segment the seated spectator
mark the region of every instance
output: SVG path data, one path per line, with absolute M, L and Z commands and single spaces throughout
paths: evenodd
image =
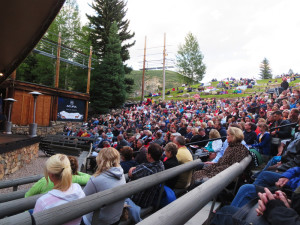
M 208 151 L 210 153 L 209 156 L 209 160 L 213 160 L 216 156 L 216 155 L 221 149 L 223 144 L 221 139 L 218 140 L 210 141 L 209 141 L 207 145 L 204 147 L 204 151 Z M 219 133 L 216 129 L 212 129 L 209 134 L 209 139 L 221 138 L 220 134 Z
M 266 220 L 272 225 L 279 224 L 300 224 L 300 218 L 299 214 L 300 210 L 299 206 L 300 188 L 298 188 L 292 196 L 291 200 L 286 198 L 286 194 L 281 191 L 277 191 L 274 195 L 265 187 L 265 193 L 259 193 L 260 198 L 258 207 L 256 210 L 259 215 L 263 215 Z
M 223 143 L 226 139 L 226 131 L 225 127 L 223 127 L 220 121 L 216 121 L 214 124 L 214 128 L 217 129 L 217 130 L 220 134 L 222 138 Z
M 105 144 L 109 143 L 110 146 L 110 142 L 111 143 L 107 137 L 107 136 L 104 132 L 102 135 L 102 139 L 98 145 L 97 149 L 98 148 L 104 148 L 104 143 L 107 143 Z
M 133 150 L 132 148 L 128 146 L 125 146 L 121 148 L 120 152 L 121 160 L 120 164 L 123 169 L 125 174 L 128 173 L 129 169 L 138 165 L 138 163 L 134 160 L 133 159 Z
M 162 132 L 158 131 L 157 131 L 155 135 L 155 138 L 152 143 L 156 143 L 160 145 L 161 147 L 164 142 L 162 135 Z
M 87 184 L 84 189 L 84 193 L 88 196 L 93 194 L 99 192 L 122 185 L 126 183 L 124 174 L 122 169 L 119 163 L 120 161 L 120 154 L 115 148 L 110 147 L 108 148 L 103 148 L 99 153 L 96 159 L 98 167 L 95 173 L 91 178 Z M 125 199 L 103 207 L 102 207 L 99 214 L 99 218 L 93 218 L 93 213 L 93 212 L 83 216 L 83 220 L 86 225 L 90 225 L 93 219 L 93 223 L 100 224 L 118 224 L 123 210 Z
M 179 165 L 179 163 L 176 156 L 178 151 L 178 149 L 177 145 L 171 142 L 166 145 L 164 151 L 165 149 L 165 154 L 167 158 L 163 163 L 166 170 L 174 167 Z M 166 181 L 165 184 L 172 189 L 174 189 L 175 185 L 177 181 L 178 177 L 175 177 L 171 179 Z
M 237 162 L 239 162 L 249 155 L 249 152 L 247 148 L 243 145 L 241 143 L 244 138 L 244 136 L 242 130 L 238 128 L 234 127 L 229 127 L 228 131 L 227 132 L 227 140 L 229 145 L 224 154 L 219 160 L 217 163 L 206 165 L 202 170 L 194 172 L 194 182 L 202 182 L 206 180 L 208 178 L 210 178 Z
M 45 178 L 48 182 L 48 179 L 52 181 L 54 185 L 53 189 L 44 195 L 39 198 L 36 202 L 33 212 L 33 214 L 48 209 L 79 199 L 85 197 L 85 193 L 82 190 L 80 185 L 76 183 L 72 183 L 72 172 L 70 162 L 67 156 L 62 154 L 57 154 L 52 156 L 46 161 L 45 170 Z M 70 224 L 79 225 L 81 221 L 81 217 L 67 223 Z
M 206 134 L 209 135 L 210 130 L 214 129 L 214 122 L 211 120 L 210 119 L 207 123 L 207 125 L 205 129 Z
M 81 136 L 82 137 L 90 137 L 91 136 L 87 131 L 85 128 Z
M 260 134 L 260 130 L 258 125 L 260 124 L 264 124 L 265 122 L 265 125 L 267 121 L 263 118 L 259 118 L 257 124 L 257 126 L 255 132 L 258 136 L 259 132 Z
M 152 132 L 150 130 L 146 130 L 143 132 L 147 135 L 142 139 L 144 139 L 144 143 L 147 148 L 149 145 L 153 140 L 152 136 Z
M 157 144 L 155 143 L 150 144 L 150 145 L 148 149 L 147 156 L 148 163 L 144 163 L 135 167 L 130 168 L 128 175 L 131 180 L 135 180 L 160 172 L 164 170 L 164 166 L 162 162 L 160 159 L 162 155 L 162 151 L 161 147 Z M 158 195 L 159 195 L 160 185 L 156 185 L 152 187 L 135 194 L 131 197 L 132 201 L 137 205 L 143 208 L 145 208 L 153 205 L 157 203 Z
M 43 177 L 32 186 L 25 194 L 25 198 L 35 195 L 39 194 L 43 194 L 48 192 L 54 188 L 54 183 L 50 180 Z M 72 173 L 72 183 L 76 183 L 80 185 L 86 185 L 86 184 L 90 178 L 90 175 L 85 173 L 79 172 L 78 169 L 78 162 L 76 158 L 72 156 L 68 156 L 68 158 L 70 162 Z
M 204 163 L 207 164 L 217 163 L 222 156 L 223 156 L 225 151 L 228 147 L 229 145 L 227 139 L 226 139 L 222 146 L 221 150 L 217 153 L 216 157 L 211 161 L 208 161 Z M 241 124 L 231 124 L 230 127 L 235 127 L 241 129 Z M 245 146 L 248 150 L 249 149 L 248 146 L 244 140 L 242 140 L 241 144 Z
M 254 130 L 253 129 L 253 124 L 249 122 L 246 122 L 245 124 L 244 139 L 247 145 L 253 145 L 255 142 L 257 138 L 257 136 Z
M 106 135 L 109 142 L 112 143 L 114 135 L 113 134 L 110 128 L 107 130 L 107 131 Z
M 188 162 L 193 161 L 193 159 L 192 155 L 185 145 L 185 140 L 183 136 L 176 136 L 173 141 L 177 146 L 178 147 L 178 151 L 176 156 L 179 163 L 179 164 L 183 164 Z M 188 171 L 179 175 L 177 182 L 175 186 L 176 189 L 183 189 L 189 187 L 189 186 L 191 182 L 192 175 L 192 171 Z
M 186 136 L 187 132 L 187 123 L 185 123 L 181 122 L 179 126 L 180 126 L 178 130 L 178 134 L 179 132 L 181 135 L 182 136 Z
M 192 137 L 190 141 L 192 143 L 199 141 L 203 140 L 202 139 L 198 132 L 199 129 L 197 128 L 193 128 L 192 131 L 193 136 Z
M 296 189 L 291 198 L 291 200 L 288 199 L 286 193 L 280 191 L 276 191 L 273 195 L 268 188 L 264 188 L 263 193 L 258 193 L 259 200 L 257 208 L 255 209 L 258 217 L 253 219 L 254 224 L 267 224 L 272 225 L 291 224 L 300 225 L 300 219 L 299 212 L 300 210 L 298 202 L 300 195 L 300 188 Z M 228 225 L 235 224 L 236 220 L 237 219 L 233 219 L 233 214 L 240 213 L 242 209 L 232 206 L 225 206 L 217 211 L 211 223 L 211 224 L 216 225 Z M 254 210 L 251 207 L 250 210 Z M 259 218 L 260 215 L 263 218 Z
M 138 140 L 137 141 L 137 147 L 138 151 L 136 155 L 134 160 L 139 164 L 145 163 L 149 162 L 147 160 L 147 150 L 145 146 L 144 145 L 144 141 L 140 139 Z
M 299 186 L 300 188 L 300 167 L 293 167 L 288 170 L 284 173 L 282 174 L 266 171 L 261 173 L 258 177 L 253 184 L 248 184 L 241 186 L 239 190 L 231 204 L 231 206 L 240 207 L 241 207 L 246 204 L 251 200 L 257 197 L 257 190 L 260 191 L 262 187 L 275 188 L 275 186 L 279 188 L 287 187 L 293 191 L 295 191 Z
M 72 131 L 69 136 L 77 136 L 77 129 L 75 128 L 73 128 Z
M 80 136 L 84 133 L 83 132 L 82 128 L 80 128 L 78 133 L 75 135 L 78 137 L 82 137 Z
M 264 123 L 260 123 L 258 126 L 260 132 L 258 136 L 257 137 L 257 144 L 253 144 L 252 147 L 258 148 L 259 152 L 264 155 L 268 156 L 270 155 L 271 141 L 271 137 L 268 131 L 268 126 Z
M 186 139 L 188 139 L 190 141 L 193 135 L 192 128 L 192 126 L 188 126 L 187 129 L 186 136 L 185 134 Z
M 281 140 L 290 138 L 291 136 L 291 127 L 289 126 L 284 126 L 286 127 L 281 127 L 272 131 L 271 134 L 272 137 L 281 139 Z M 275 122 L 273 127 L 277 128 L 276 127 L 285 125 L 289 124 L 289 121 L 287 120 L 283 120 L 282 115 L 283 114 L 279 111 L 277 111 L 272 114 L 274 118 Z M 272 155 L 277 155 L 278 153 L 277 148 L 278 150 L 279 143 L 275 144 L 272 145 L 274 146 L 270 148 L 274 151 L 271 152 Z
M 122 147 L 127 146 L 129 146 L 129 143 L 125 140 L 123 135 L 121 134 L 119 134 L 117 138 L 117 144 L 116 148 L 119 152 L 120 151 Z
M 289 115 L 288 120 L 290 123 L 298 123 L 299 111 L 298 109 L 294 108 L 295 109 L 291 109 L 291 111 Z
M 290 111 L 288 109 L 284 109 L 282 112 L 283 120 L 287 120 L 289 117 Z
M 259 122 L 257 121 L 261 118 L 262 118 L 266 120 L 267 119 L 266 110 L 265 112 L 264 108 L 260 108 L 259 113 L 255 118 L 255 121 Z
M 277 137 L 281 139 L 290 138 L 291 134 L 291 127 L 289 126 L 285 126 L 287 127 L 278 128 L 271 132 L 271 134 L 273 137 Z M 282 115 L 283 114 L 279 111 L 277 111 L 273 113 L 273 116 L 275 120 L 275 127 L 281 126 L 289 124 L 289 121 L 285 120 L 283 120 Z

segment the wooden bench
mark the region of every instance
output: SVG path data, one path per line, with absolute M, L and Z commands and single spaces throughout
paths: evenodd
M 60 153 L 68 155 L 79 156 L 82 151 L 86 151 L 89 152 L 92 144 L 95 142 L 96 138 L 76 137 L 77 136 L 56 135 L 51 135 L 44 137 L 40 144 L 39 148 L 45 153 L 45 154 L 50 156 L 56 154 L 56 153 Z

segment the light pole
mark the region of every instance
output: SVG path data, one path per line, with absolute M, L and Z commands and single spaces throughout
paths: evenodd
M 12 134 L 11 130 L 12 126 L 11 119 L 11 113 L 12 105 L 16 100 L 12 98 L 5 98 L 7 99 L 3 99 L 8 102 L 9 106 L 8 119 L 5 124 L 5 133 L 8 134 Z
M 36 105 L 37 97 L 42 94 L 36 91 L 32 91 L 34 92 L 30 92 L 29 94 L 33 95 L 34 100 L 34 104 L 33 119 L 33 123 L 31 124 L 29 124 L 29 136 L 34 137 L 38 135 L 36 135 L 37 129 L 37 124 L 35 123 L 36 111 Z

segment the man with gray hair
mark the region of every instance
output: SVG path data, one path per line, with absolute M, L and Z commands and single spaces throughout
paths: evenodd
M 117 137 L 117 145 L 116 149 L 119 151 L 120 151 L 122 147 L 127 146 L 129 146 L 128 142 L 125 140 L 123 135 L 121 134 L 120 133 Z
M 185 137 L 190 140 L 191 140 L 191 139 L 193 135 L 192 131 L 192 127 L 190 126 L 188 126 L 187 129 L 187 133 Z
M 135 153 L 133 154 L 136 154 L 135 159 L 134 159 L 136 162 L 140 164 L 148 162 L 147 159 L 146 154 L 147 156 L 147 150 L 144 146 L 144 141 L 142 139 L 138 139 L 140 140 L 137 140 L 137 147 L 138 151 Z

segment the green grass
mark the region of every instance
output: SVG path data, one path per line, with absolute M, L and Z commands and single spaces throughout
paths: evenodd
M 271 79 L 257 80 L 257 86 L 255 86 L 251 89 L 247 89 L 241 94 L 233 94 L 234 89 L 228 90 L 228 94 L 218 95 L 203 95 L 203 93 L 195 92 L 189 92 L 190 96 L 189 98 L 192 99 L 195 94 L 199 94 L 201 98 L 230 98 L 245 97 L 251 94 L 265 92 L 265 88 L 271 88 L 274 84 L 279 86 L 282 81 L 279 77 L 278 79 Z M 170 71 L 166 71 L 166 92 L 170 90 L 170 95 L 166 95 L 165 98 L 167 100 L 177 100 L 188 99 L 181 96 L 187 92 L 181 85 L 186 82 L 185 78 L 180 74 L 175 72 Z M 141 90 L 142 75 L 142 71 L 131 71 L 133 72 L 125 77 L 133 78 L 135 82 L 134 90 Z M 145 81 L 148 79 L 157 79 L 159 84 L 160 84 L 159 89 L 162 90 L 162 71 L 158 70 L 159 71 L 146 71 L 145 77 Z M 297 80 L 290 82 L 290 86 L 294 86 L 300 82 L 298 78 Z M 138 101 L 142 98 L 139 96 L 137 97 L 131 97 L 130 100 Z M 219 82 L 217 81 L 215 82 L 211 82 L 211 86 L 216 87 Z M 190 86 L 197 89 L 200 84 L 195 84 Z M 154 101 L 162 98 L 162 96 L 153 97 Z M 184 93 L 177 93 L 177 86 L 179 90 L 184 90 Z M 147 95 L 148 91 L 146 86 L 145 88 L 145 94 Z M 176 91 L 171 91 L 172 87 L 176 89 Z M 217 89 L 218 92 L 222 89 Z M 269 80 L 272 82 L 269 84 Z M 168 96 L 174 96 L 170 98 Z

